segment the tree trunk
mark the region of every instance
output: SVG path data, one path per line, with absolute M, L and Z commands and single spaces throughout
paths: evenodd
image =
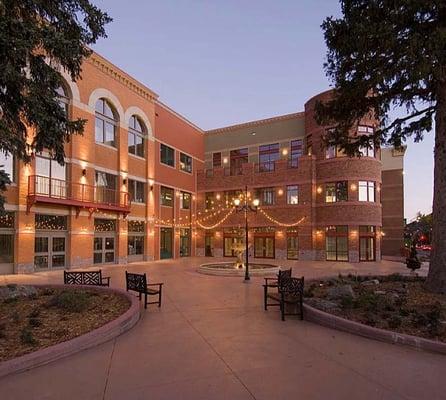
M 434 168 L 434 185 L 433 208 L 432 249 L 427 284 L 428 289 L 435 292 L 446 293 L 446 81 L 442 81 L 440 85 L 437 98 L 437 107 L 435 119 L 435 129 Z

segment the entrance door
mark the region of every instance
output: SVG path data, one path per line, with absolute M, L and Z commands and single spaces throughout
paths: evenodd
M 294 236 L 289 235 L 288 237 L 287 235 L 287 259 L 291 259 L 295 260 L 298 259 L 299 252 L 298 247 L 298 236 Z
M 375 238 L 373 237 L 360 237 L 360 261 L 374 261 L 375 259 Z
M 260 236 L 254 237 L 254 256 L 257 258 L 275 258 L 275 242 L 274 237 Z
M 45 235 L 36 235 L 35 240 L 35 254 L 34 261 L 36 268 L 44 269 L 61 267 L 65 267 L 66 240 L 66 236 L 58 234 L 49 234 Z
M 115 236 L 109 233 L 105 234 L 97 234 L 96 232 L 94 239 L 94 263 L 96 264 L 115 263 Z
M 160 259 L 168 259 L 173 257 L 173 233 L 172 228 L 161 228 L 160 233 Z
M 212 257 L 213 255 L 214 248 L 213 241 L 214 238 L 213 235 L 207 234 L 205 236 L 205 256 L 208 257 Z

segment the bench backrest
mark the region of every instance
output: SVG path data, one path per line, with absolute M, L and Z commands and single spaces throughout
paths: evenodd
M 285 270 L 279 270 L 278 277 L 278 284 L 280 287 L 281 280 L 291 278 L 292 274 L 292 268 Z
M 143 293 L 146 291 L 147 285 L 147 280 L 145 272 L 144 274 L 128 273 L 126 270 L 126 289 L 128 290 L 132 290 L 138 292 Z
M 290 278 L 282 279 L 280 283 L 279 290 L 280 292 L 288 294 L 294 296 L 302 296 L 304 291 L 304 277 L 301 278 L 291 277 Z
M 101 270 L 96 271 L 64 271 L 64 284 L 87 285 L 102 285 L 102 277 Z

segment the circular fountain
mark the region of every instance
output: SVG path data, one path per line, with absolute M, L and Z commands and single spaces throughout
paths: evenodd
M 237 259 L 233 262 L 224 262 L 206 263 L 199 266 L 197 271 L 203 274 L 225 276 L 245 276 L 245 265 L 243 261 L 243 254 L 245 250 L 245 245 L 241 242 L 237 242 L 232 247 Z M 261 263 L 249 263 L 249 272 L 251 276 L 263 276 L 277 274 L 280 268 L 279 266 Z

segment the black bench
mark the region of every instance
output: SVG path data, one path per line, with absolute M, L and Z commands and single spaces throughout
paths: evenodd
M 148 304 L 158 304 L 158 307 L 161 307 L 162 289 L 163 283 L 153 283 L 151 284 L 147 283 L 147 279 L 146 274 L 140 274 L 130 273 L 126 271 L 126 290 L 129 291 L 129 290 L 137 292 L 139 296 L 140 301 L 143 293 L 144 295 L 145 304 L 144 306 L 146 310 Z M 158 301 L 151 302 L 147 302 L 148 296 L 155 296 L 158 295 Z M 158 289 L 153 289 L 150 287 L 156 287 L 157 285 Z
M 285 315 L 300 315 L 300 319 L 303 320 L 303 304 L 304 282 L 304 277 L 298 278 L 294 277 L 290 277 L 281 280 L 279 284 L 280 301 L 280 305 L 281 315 L 282 321 L 285 321 Z M 297 311 L 293 313 L 286 313 L 286 307 L 294 305 Z
M 292 274 L 292 268 L 285 270 L 279 270 L 277 277 L 271 278 L 265 278 L 265 284 L 263 285 L 264 289 L 264 309 L 267 310 L 268 306 L 280 306 L 279 282 L 283 279 L 290 278 Z M 268 302 L 268 299 L 274 301 L 272 302 Z
M 109 286 L 110 282 L 110 277 L 102 277 L 102 273 L 100 269 L 96 271 L 64 271 L 64 284 L 82 285 Z

